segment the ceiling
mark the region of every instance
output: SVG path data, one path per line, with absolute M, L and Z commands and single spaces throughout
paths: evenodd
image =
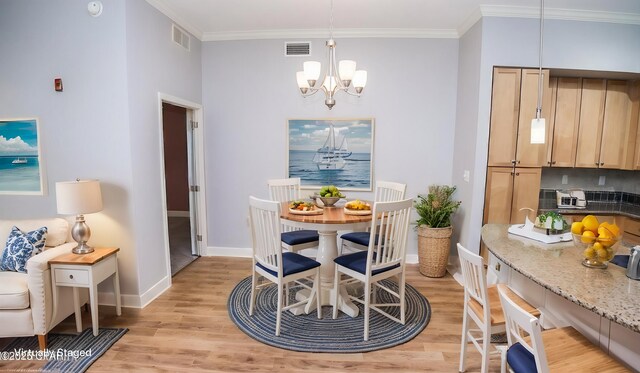
M 344 37 L 458 37 L 483 16 L 494 16 L 539 18 L 540 0 L 334 0 L 334 35 Z M 146 0 L 181 26 L 203 41 L 222 40 L 280 38 L 293 37 L 328 37 L 331 0 Z M 545 0 L 545 19 L 562 19 L 640 24 L 640 0 Z

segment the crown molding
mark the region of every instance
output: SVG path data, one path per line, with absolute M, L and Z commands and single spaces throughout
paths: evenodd
M 555 8 L 545 8 L 544 19 L 591 22 L 630 24 L 640 25 L 640 15 L 636 14 L 586 10 L 565 9 Z M 528 18 L 540 18 L 540 8 L 536 7 L 517 7 L 494 5 L 480 5 L 480 12 L 482 17 L 505 17 Z
M 334 31 L 334 36 L 341 38 L 459 38 L 484 17 L 531 18 L 540 18 L 540 9 L 536 7 L 506 6 L 496 5 L 480 5 L 466 20 L 455 29 L 404 29 L 400 28 L 342 29 Z M 324 39 L 328 38 L 328 29 L 323 29 L 312 30 L 308 29 L 257 30 L 220 32 L 203 32 L 178 15 L 162 0 L 145 0 L 152 6 L 195 37 L 202 41 L 217 41 L 267 39 L 316 38 Z M 544 15 L 545 19 L 626 24 L 640 25 L 640 15 L 636 14 L 599 11 L 546 8 Z
M 319 29 L 315 30 L 305 29 L 288 29 L 286 30 L 257 30 L 225 32 L 217 32 L 203 33 L 201 41 L 208 41 L 247 40 L 260 39 L 270 39 L 313 38 L 328 39 L 329 33 L 327 29 Z M 333 36 L 339 38 L 459 38 L 457 30 L 449 29 L 387 29 L 342 29 L 334 30 Z
M 201 41 L 202 39 L 203 32 L 196 27 L 191 24 L 181 17 L 176 13 L 161 0 L 146 0 L 149 4 L 165 15 L 179 26 L 188 32 Z

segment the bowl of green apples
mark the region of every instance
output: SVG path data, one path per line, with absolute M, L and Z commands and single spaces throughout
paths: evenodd
M 335 205 L 341 198 L 346 198 L 346 196 L 341 193 L 338 188 L 333 185 L 323 186 L 318 193 L 314 194 L 316 201 L 319 199 L 325 207 L 331 207 Z

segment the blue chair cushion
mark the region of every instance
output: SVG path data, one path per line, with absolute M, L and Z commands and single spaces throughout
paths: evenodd
M 335 263 L 346 268 L 353 270 L 362 274 L 366 274 L 366 267 L 367 257 L 368 251 L 359 251 L 359 252 L 351 254 L 340 256 L 333 260 Z M 383 272 L 396 268 L 400 266 L 400 264 L 395 264 L 395 265 L 384 268 L 379 269 L 372 271 L 372 275 L 376 275 Z
M 344 240 L 348 241 L 364 246 L 368 246 L 369 244 L 370 236 L 370 232 L 350 232 L 352 233 L 347 233 L 342 235 L 341 238 Z
M 515 343 L 508 349 L 507 354 L 507 361 L 512 370 L 516 373 L 536 373 L 537 369 L 534 355 L 530 352 L 523 346 L 519 343 Z
M 301 272 L 321 266 L 320 263 L 314 260 L 299 254 L 290 252 L 286 252 L 282 254 L 283 268 L 283 276 L 287 276 L 293 274 Z M 269 273 L 277 278 L 277 272 L 268 269 L 259 263 L 256 263 L 256 265 Z
M 319 240 L 319 236 L 317 231 L 313 230 L 298 230 L 294 231 L 281 233 L 281 240 L 287 244 L 292 246 L 317 241 Z

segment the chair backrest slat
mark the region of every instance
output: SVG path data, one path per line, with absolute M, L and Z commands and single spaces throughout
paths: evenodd
M 412 205 L 412 199 L 392 202 L 375 202 L 373 207 L 372 212 L 374 218 L 371 224 L 367 268 L 367 273 L 371 273 L 371 271 L 392 266 L 398 264 L 403 265 L 405 260 L 407 239 Z
M 509 296 L 510 291 L 505 284 L 498 284 L 498 290 L 505 319 L 509 347 L 518 342 L 530 352 L 534 355 L 537 371 L 539 373 L 548 373 L 549 370 L 543 343 L 540 324 L 538 319 L 516 304 Z M 524 338 L 530 336 L 530 343 Z
M 488 323 L 490 319 L 490 308 L 488 300 L 486 276 L 482 257 L 471 252 L 458 243 L 457 246 L 463 277 L 465 296 L 465 302 L 469 302 L 470 299 L 473 299 L 479 303 L 483 309 L 483 320 Z
M 280 203 L 275 201 L 262 200 L 251 196 L 249 200 L 250 207 L 249 212 L 252 237 L 253 256 L 254 260 L 269 269 L 278 272 L 279 276 L 283 275 L 280 263 L 282 263 L 281 234 L 280 209 Z
M 382 181 L 377 181 L 376 184 L 374 199 L 375 202 L 384 202 L 399 201 L 403 199 L 405 194 L 406 188 L 406 184 L 396 183 L 398 182 Z
M 300 187 L 301 183 L 300 178 L 290 178 L 288 179 L 273 179 L 267 180 L 269 191 L 270 199 L 274 201 L 283 202 L 300 199 Z

